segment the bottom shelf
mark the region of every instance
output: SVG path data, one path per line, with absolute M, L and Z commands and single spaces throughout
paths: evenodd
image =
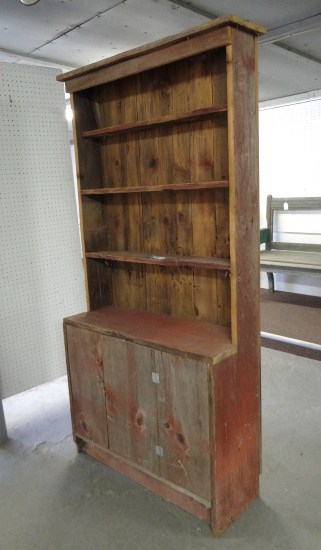
M 214 364 L 231 355 L 236 351 L 231 341 L 230 328 L 203 322 L 183 320 L 163 315 L 148 312 L 108 306 L 95 311 L 86 312 L 67 318 L 68 324 L 121 338 L 168 351 L 173 351 L 179 354 L 194 357 L 207 359 Z

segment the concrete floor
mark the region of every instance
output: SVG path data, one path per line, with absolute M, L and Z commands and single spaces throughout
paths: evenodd
M 10 440 L 0 448 L 0 550 L 101 550 L 154 550 L 205 550 L 209 549 L 232 550 L 321 550 L 321 363 L 273 350 L 262 348 L 263 379 L 263 472 L 261 478 L 261 496 L 241 518 L 218 540 L 213 538 L 207 525 L 122 476 L 84 455 L 77 455 L 71 436 L 67 387 L 65 377 L 5 400 L 4 405 Z

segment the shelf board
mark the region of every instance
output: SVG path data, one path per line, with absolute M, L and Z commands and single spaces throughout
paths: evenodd
M 230 260 L 225 258 L 207 257 L 183 256 L 170 256 L 156 255 L 132 252 L 124 251 L 99 251 L 86 253 L 86 258 L 123 262 L 157 265 L 169 267 L 184 267 L 182 266 L 197 268 L 228 271 L 230 270 Z
M 139 344 L 148 345 L 164 351 L 174 352 L 184 356 L 188 355 L 195 358 L 203 358 L 215 364 L 224 358 L 235 353 L 235 347 L 231 344 L 230 328 L 199 321 L 182 320 L 168 316 L 142 311 L 110 306 L 95 311 L 87 312 L 66 318 L 64 322 L 79 327 L 99 332 L 107 335 L 124 339 Z
M 201 182 L 193 183 L 188 183 L 168 184 L 152 186 L 135 186 L 131 187 L 99 188 L 81 190 L 81 195 L 87 196 L 94 195 L 121 194 L 155 192 L 170 191 L 191 190 L 212 189 L 219 188 L 217 189 L 226 188 L 229 186 L 228 180 L 222 180 L 220 181 Z
M 82 136 L 86 138 L 96 138 L 136 131 L 149 130 L 162 125 L 192 122 L 202 120 L 218 113 L 227 112 L 227 104 L 213 106 L 178 114 L 177 113 L 163 116 L 158 118 L 135 122 L 128 123 L 115 126 L 106 127 L 92 130 L 83 131 Z

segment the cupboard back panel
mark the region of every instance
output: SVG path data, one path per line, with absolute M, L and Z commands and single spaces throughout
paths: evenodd
M 187 255 L 228 258 L 230 249 L 228 191 L 223 189 L 217 190 L 204 189 L 174 192 L 168 191 L 142 194 L 138 193 L 87 197 L 82 197 L 85 245 L 86 252 L 96 252 L 100 250 L 111 250 L 126 251 L 165 255 Z
M 175 204 L 176 193 L 169 192 L 125 195 L 116 195 L 105 197 L 83 197 L 83 211 L 86 251 L 113 250 L 160 255 L 186 255 L 212 257 L 217 256 L 229 258 L 228 203 L 228 192 L 224 190 L 178 192 L 181 198 L 179 205 Z M 158 313 L 170 314 L 185 319 L 193 319 L 228 325 L 230 305 L 229 278 L 223 273 L 202 269 L 176 268 L 112 262 L 113 267 L 104 269 L 103 261 L 87 259 L 87 265 L 94 261 L 95 269 L 88 270 L 89 288 L 97 286 L 97 292 L 101 290 L 102 274 L 106 272 L 106 281 L 102 284 L 112 287 L 107 297 L 116 305 L 149 310 Z M 196 194 L 198 202 L 196 215 L 192 216 L 195 206 L 194 199 Z M 106 299 L 106 295 L 102 292 L 102 299 Z M 97 307 L 105 305 L 102 301 Z M 103 264 L 99 269 L 97 263 Z
M 214 105 L 227 104 L 225 49 L 216 50 L 214 57 L 211 53 L 192 58 L 91 89 L 74 94 L 74 103 L 77 116 L 77 124 L 79 159 L 80 164 L 79 171 L 81 188 L 130 186 L 152 184 L 155 177 L 161 183 L 162 170 L 166 178 L 164 183 L 171 183 L 170 174 L 174 177 L 173 182 L 190 181 L 191 169 L 195 162 L 190 162 L 190 148 L 194 151 L 193 140 L 188 139 L 189 133 L 197 123 L 172 125 L 168 128 L 149 131 L 133 132 L 124 136 L 114 136 L 97 140 L 81 138 L 81 131 L 145 120 L 171 114 L 177 114 Z M 226 133 L 226 116 L 221 114 L 211 122 L 216 127 L 212 133 Z M 217 158 L 215 179 L 227 179 L 227 160 L 224 168 L 219 169 L 222 159 Z M 183 161 L 179 158 L 168 166 L 168 162 L 172 156 L 172 146 L 179 152 L 183 144 Z M 212 164 L 211 160 L 200 158 L 200 165 Z M 227 151 L 227 139 L 223 137 L 224 145 Z M 168 148 L 171 155 L 166 158 Z M 151 150 L 146 146 L 151 143 Z

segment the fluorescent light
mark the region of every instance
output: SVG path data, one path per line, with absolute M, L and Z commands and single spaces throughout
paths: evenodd
M 39 0 L 20 0 L 22 4 L 30 6 L 31 5 L 33 5 L 39 2 Z

